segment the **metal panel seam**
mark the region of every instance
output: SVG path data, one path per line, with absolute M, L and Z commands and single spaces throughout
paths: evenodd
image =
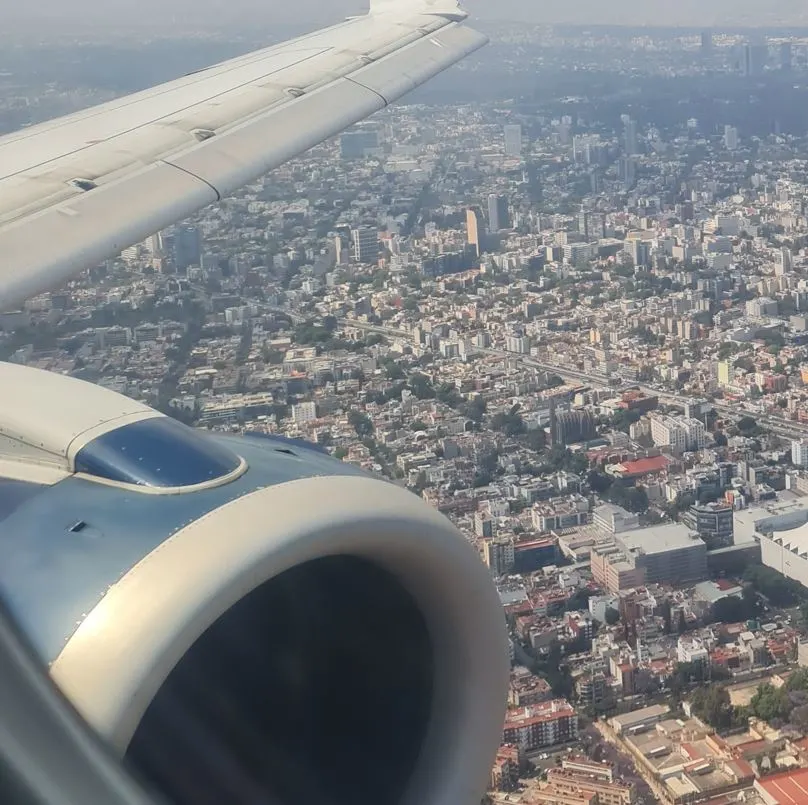
M 346 80 L 377 95 L 383 102 L 386 107 L 390 105 L 390 101 L 383 95 L 379 92 L 373 88 L 366 85 L 349 76 L 345 76 Z
M 207 185 L 213 190 L 217 197 L 214 203 L 221 201 L 222 195 L 218 189 L 209 181 L 187 169 L 173 163 L 173 162 L 163 159 L 165 160 L 159 160 L 164 164 L 183 172 Z

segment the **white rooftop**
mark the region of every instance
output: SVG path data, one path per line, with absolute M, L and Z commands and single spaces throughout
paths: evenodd
M 763 506 L 755 506 L 736 511 L 734 515 L 734 540 L 735 544 L 749 543 L 755 540 L 755 534 L 761 530 L 786 531 L 800 526 L 808 521 L 808 497 L 791 499 L 782 499 L 770 502 Z
M 617 536 L 628 550 L 637 550 L 649 555 L 688 547 L 700 541 L 698 537 L 691 536 L 693 532 L 685 525 L 680 523 L 670 523 L 672 524 L 655 525 L 622 533 Z
M 773 536 L 776 541 L 782 544 L 784 548 L 798 554 L 808 553 L 808 521 L 806 523 L 798 527 L 784 531 L 774 531 Z

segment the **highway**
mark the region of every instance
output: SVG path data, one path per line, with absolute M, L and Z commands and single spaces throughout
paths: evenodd
M 750 415 L 762 427 L 783 438 L 794 439 L 808 438 L 808 424 L 801 424 L 778 417 L 746 410 L 742 407 L 713 403 L 713 407 L 720 416 L 732 419 Z M 564 379 L 590 385 L 609 386 L 609 378 L 603 375 L 586 373 L 566 366 L 543 363 L 531 357 L 498 349 L 489 348 L 478 350 L 484 354 L 514 358 L 527 366 L 558 375 Z M 411 338 L 411 333 L 400 330 L 351 319 L 339 319 L 338 323 L 343 327 L 351 327 L 391 338 Z M 626 383 L 629 387 L 638 389 L 649 396 L 657 396 L 663 404 L 681 406 L 694 397 L 663 391 L 637 383 Z

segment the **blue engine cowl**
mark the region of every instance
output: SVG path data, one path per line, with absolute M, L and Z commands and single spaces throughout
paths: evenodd
M 216 435 L 190 429 L 124 397 L 80 381 L 8 364 L 0 366 L 0 385 L 12 391 L 0 405 L 0 592 L 54 679 L 80 712 L 154 786 L 176 803 L 233 802 L 331 803 L 338 805 L 370 800 L 393 805 L 477 805 L 501 734 L 508 671 L 506 637 L 499 598 L 473 547 L 444 517 L 406 490 L 333 459 L 305 443 L 269 437 Z

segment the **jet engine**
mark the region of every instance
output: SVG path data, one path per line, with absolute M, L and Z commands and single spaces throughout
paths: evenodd
M 230 435 L 194 429 L 115 392 L 78 380 L 17 365 L 0 364 L 0 595 L 58 686 L 81 714 L 157 797 L 181 805 L 478 805 L 501 734 L 508 673 L 507 642 L 501 606 L 491 580 L 472 547 L 447 519 L 407 490 L 334 459 L 308 443 L 259 434 Z

